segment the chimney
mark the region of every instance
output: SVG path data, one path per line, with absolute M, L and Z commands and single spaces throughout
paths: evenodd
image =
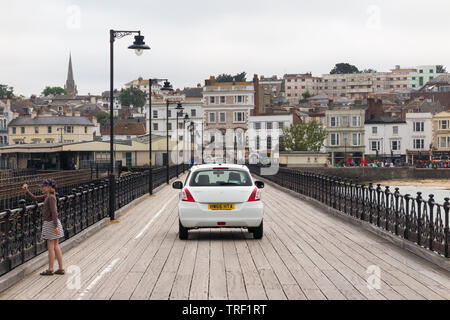
M 253 78 L 254 92 L 254 108 L 252 112 L 252 115 L 256 115 L 260 114 L 260 110 L 259 109 L 260 105 L 259 100 L 259 81 L 257 73 L 256 75 L 255 73 Z
M 374 97 L 370 97 L 367 99 L 368 107 L 366 111 L 366 119 L 370 120 L 377 116 L 383 116 L 383 104 L 381 99 L 373 98 Z
M 331 98 L 329 98 L 328 103 L 327 105 L 329 110 L 332 110 L 333 108 L 333 99 Z

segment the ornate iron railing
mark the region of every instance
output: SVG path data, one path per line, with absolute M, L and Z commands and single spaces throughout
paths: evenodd
M 41 240 L 42 214 L 43 203 L 27 204 L 23 198 L 20 202 L 20 207 L 0 212 L 0 275 L 4 274 L 41 253 L 47 249 L 45 240 Z M 102 180 L 96 184 L 92 183 L 73 188 L 70 193 L 63 196 L 57 196 L 57 202 L 59 215 L 66 237 L 60 240 L 62 242 L 108 216 L 109 196 L 109 185 L 107 180 Z M 116 209 L 120 208 L 148 192 L 149 170 L 143 172 L 133 173 L 122 176 L 116 182 Z M 153 188 L 166 183 L 166 168 L 153 169 Z M 177 172 L 182 173 L 190 167 L 188 164 L 179 164 Z M 177 166 L 171 166 L 169 173 L 170 178 L 176 177 Z
M 449 258 L 449 220 L 450 198 L 445 198 L 443 204 L 435 203 L 434 194 L 430 194 L 428 199 L 422 199 L 422 192 L 417 192 L 417 196 L 405 195 L 400 194 L 399 189 L 391 190 L 389 186 L 374 185 L 370 183 L 366 186 L 355 181 L 287 168 L 280 168 L 276 175 L 264 175 L 263 177 L 281 186 L 321 202 L 344 213 L 377 226 L 407 240 L 412 241 L 423 247 Z M 260 166 L 250 165 L 250 169 L 253 174 L 260 175 Z

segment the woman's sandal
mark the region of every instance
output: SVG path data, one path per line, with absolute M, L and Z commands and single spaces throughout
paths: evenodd
M 64 269 L 59 269 L 53 273 L 60 275 L 64 275 L 65 273 Z
M 54 272 L 50 270 L 46 270 L 42 272 L 41 271 L 40 275 L 45 276 L 49 276 L 54 274 Z

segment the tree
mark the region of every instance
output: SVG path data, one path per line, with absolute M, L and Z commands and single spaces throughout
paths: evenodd
M 54 87 L 46 86 L 42 93 L 44 96 L 55 95 L 67 94 L 67 92 L 64 88 L 56 86 Z
M 216 77 L 216 82 L 232 82 L 233 80 L 233 79 L 237 82 L 242 82 L 246 81 L 246 72 L 242 72 L 232 76 L 234 75 L 226 74 L 221 74 Z
M 144 106 L 147 100 L 147 93 L 134 86 L 131 86 L 131 87 L 127 89 L 123 89 L 120 91 L 119 98 L 120 101 L 123 106 L 128 106 L 133 105 L 133 107 L 139 108 Z
M 445 67 L 442 65 L 437 65 L 436 68 L 436 73 L 445 73 L 447 72 Z
M 13 90 L 14 91 L 13 87 L 6 85 L 0 84 L 0 100 L 1 98 L 12 99 L 14 96 Z
M 96 115 L 97 121 L 101 124 L 99 125 L 104 126 L 109 120 L 109 113 L 104 111 L 99 111 Z
M 322 146 L 324 145 L 324 141 L 326 137 L 326 131 L 324 127 L 316 121 L 309 121 L 311 122 L 296 124 L 291 126 L 283 129 L 283 137 L 280 143 L 280 149 L 288 151 L 319 151 Z
M 370 69 L 365 69 L 359 72 L 362 73 L 376 73 L 377 71 L 373 69 L 369 68 Z
M 300 103 L 306 103 L 308 98 L 312 97 L 312 95 L 308 92 L 310 91 L 307 91 L 303 93 L 302 96 L 304 98 L 300 99 Z
M 337 63 L 334 68 L 330 71 L 330 74 L 346 74 L 359 73 L 359 71 L 357 67 L 353 65 L 346 63 Z

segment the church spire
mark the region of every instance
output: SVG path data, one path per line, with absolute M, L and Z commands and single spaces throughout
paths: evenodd
M 71 54 L 70 52 L 69 58 L 69 62 L 67 79 L 66 81 L 65 88 L 66 90 L 68 95 L 75 96 L 77 95 L 77 89 L 73 76 L 72 62 L 71 58 Z

